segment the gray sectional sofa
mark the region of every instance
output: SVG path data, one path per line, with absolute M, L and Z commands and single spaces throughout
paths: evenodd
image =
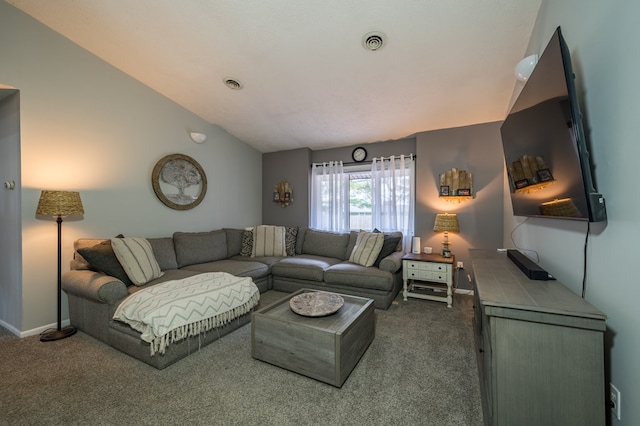
M 70 270 L 63 275 L 62 287 L 68 297 L 71 324 L 86 333 L 120 350 L 157 368 L 162 369 L 241 326 L 250 322 L 250 314 L 246 314 L 211 332 L 172 343 L 163 354 L 150 355 L 149 344 L 140 339 L 140 333 L 123 323 L 112 319 L 115 310 L 126 297 L 140 289 L 170 280 L 185 278 L 202 272 L 224 272 L 243 277 L 251 277 L 261 293 L 271 289 L 287 292 L 310 288 L 354 295 L 373 299 L 376 308 L 387 309 L 400 290 L 402 283 L 402 237 L 400 233 L 385 234 L 383 249 L 374 266 L 366 267 L 348 261 L 359 233 L 334 233 L 296 227 L 287 229 L 287 256 L 251 257 L 246 246 L 251 237 L 242 229 L 225 229 L 195 233 L 175 232 L 172 237 L 148 238 L 163 275 L 141 286 L 131 285 L 111 249 L 110 240 L 80 239 L 74 243 L 75 251 Z

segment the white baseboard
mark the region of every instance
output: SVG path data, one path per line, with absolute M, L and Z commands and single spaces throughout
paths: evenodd
M 20 331 L 11 325 L 4 322 L 5 321 L 0 320 L 0 325 L 5 328 L 18 337 L 23 338 L 31 336 L 38 335 L 47 330 L 53 329 L 57 329 L 57 322 L 46 325 L 41 326 L 36 328 L 24 331 Z M 65 327 L 70 325 L 70 320 L 66 319 L 61 322 L 61 326 Z
M 1 326 L 9 331 L 13 334 L 19 337 L 20 337 L 20 331 L 16 329 L 16 328 L 9 324 L 4 321 L 0 320 L 0 326 Z

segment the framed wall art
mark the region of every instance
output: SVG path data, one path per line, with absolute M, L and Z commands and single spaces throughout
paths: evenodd
M 179 154 L 172 154 L 164 157 L 155 164 L 152 174 L 152 185 L 155 193 L 162 203 L 171 208 L 177 210 L 187 210 L 195 207 L 202 202 L 205 196 L 207 188 L 207 181 L 205 173 L 203 169 L 197 161 L 187 155 Z

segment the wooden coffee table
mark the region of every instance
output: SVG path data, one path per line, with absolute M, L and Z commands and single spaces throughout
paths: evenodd
M 252 357 L 335 386 L 341 387 L 375 337 L 374 300 L 365 298 L 340 294 L 345 303 L 335 314 L 319 317 L 307 317 L 294 313 L 289 306 L 290 299 L 299 294 L 316 290 L 303 289 L 280 300 L 271 305 L 252 313 Z

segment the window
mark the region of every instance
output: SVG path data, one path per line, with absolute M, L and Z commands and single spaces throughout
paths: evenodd
M 371 176 L 371 172 L 354 171 L 350 168 L 346 166 L 345 171 L 349 178 L 349 230 L 356 230 L 362 229 L 367 230 L 373 230 L 372 211 L 372 202 L 373 198 L 372 193 Z
M 362 229 L 369 230 L 376 228 L 382 231 L 401 231 L 404 236 L 406 248 L 413 233 L 414 211 L 414 199 L 415 163 L 413 155 L 380 159 L 375 157 L 371 164 L 361 164 L 344 167 L 340 161 L 313 165 L 312 172 L 310 226 L 317 229 L 339 232 Z

